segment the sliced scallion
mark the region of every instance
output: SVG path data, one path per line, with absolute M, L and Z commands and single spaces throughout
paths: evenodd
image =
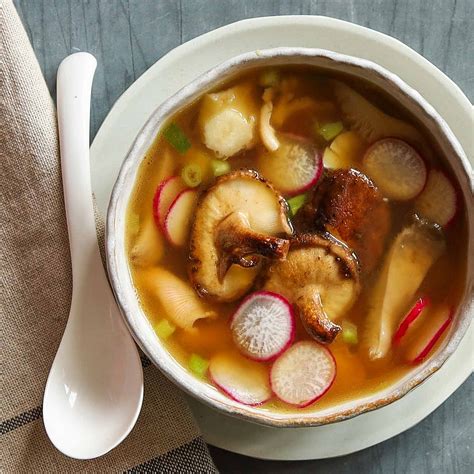
M 344 342 L 348 344 L 355 345 L 358 343 L 358 330 L 356 325 L 348 321 L 344 321 L 342 325 L 342 338 Z
M 215 159 L 214 158 L 211 162 L 211 166 L 213 174 L 216 177 L 226 174 L 231 170 L 231 168 L 230 164 L 226 161 Z
M 190 187 L 197 187 L 202 181 L 202 169 L 198 164 L 194 163 L 189 163 L 182 168 L 181 176 L 186 185 Z
M 163 135 L 170 145 L 172 145 L 179 153 L 184 154 L 191 146 L 190 142 L 181 128 L 175 123 L 171 123 L 163 130 Z
M 204 377 L 206 374 L 209 365 L 209 361 L 200 356 L 200 355 L 194 353 L 190 355 L 189 362 L 188 362 L 190 370 L 196 375 L 200 377 Z
M 337 135 L 343 131 L 343 126 L 342 122 L 338 121 L 339 122 L 333 122 L 327 123 L 317 127 L 317 133 L 321 136 L 327 141 L 333 140 Z
M 306 194 L 301 194 L 288 199 L 287 201 L 289 206 L 290 210 L 292 216 L 295 216 L 299 209 L 305 204 L 306 200 Z
M 161 339 L 165 340 L 169 338 L 175 331 L 176 327 L 167 320 L 166 319 L 162 319 L 156 324 L 154 328 L 156 333 L 160 338 Z

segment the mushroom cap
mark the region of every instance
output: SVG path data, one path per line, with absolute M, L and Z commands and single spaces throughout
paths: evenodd
M 339 320 L 355 301 L 360 292 L 359 271 L 358 262 L 346 246 L 329 235 L 302 234 L 292 240 L 286 260 L 274 262 L 269 268 L 263 289 L 281 294 L 294 304 L 308 332 L 317 340 L 324 343 L 330 343 L 341 329 L 335 322 Z
M 194 288 L 199 294 L 215 301 L 228 302 L 237 299 L 250 289 L 261 267 L 261 257 L 285 258 L 289 246 L 289 241 L 278 236 L 292 235 L 292 228 L 287 216 L 288 208 L 286 202 L 274 188 L 255 171 L 247 170 L 238 170 L 221 177 L 200 197 L 191 231 L 189 276 Z
M 323 179 L 315 190 L 311 200 L 298 212 L 295 221 L 296 231 L 303 231 L 326 230 L 347 244 L 356 255 L 365 274 L 369 274 L 377 266 L 383 253 L 392 222 L 390 206 L 384 199 L 373 182 L 361 172 L 354 169 L 327 171 Z

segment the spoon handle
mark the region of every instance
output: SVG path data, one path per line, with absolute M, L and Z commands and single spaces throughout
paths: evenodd
M 95 57 L 88 53 L 80 52 L 68 56 L 59 66 L 57 78 L 57 109 L 60 144 L 62 176 L 71 258 L 73 277 L 75 281 L 83 281 L 90 269 L 90 262 L 96 262 L 100 265 L 100 254 L 97 241 L 91 186 L 89 152 L 90 102 L 92 83 L 97 63 Z

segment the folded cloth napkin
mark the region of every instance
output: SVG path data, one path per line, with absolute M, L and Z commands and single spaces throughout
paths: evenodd
M 99 459 L 87 461 L 72 460 L 58 452 L 48 440 L 42 421 L 42 397 L 47 376 L 67 320 L 71 294 L 71 272 L 59 166 L 57 132 L 54 106 L 31 47 L 11 0 L 0 0 L 0 83 L 1 231 L 0 252 L 2 273 L 0 286 L 1 336 L 0 472 L 128 472 L 205 473 L 217 472 L 181 392 L 144 358 L 145 394 L 142 412 L 134 429 L 121 445 Z

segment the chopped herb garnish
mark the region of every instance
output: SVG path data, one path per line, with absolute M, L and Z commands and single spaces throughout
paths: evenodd
M 342 325 L 342 337 L 344 342 L 348 344 L 355 345 L 358 343 L 358 333 L 357 326 L 350 322 L 346 321 L 344 321 Z
M 197 163 L 191 163 L 183 167 L 181 174 L 181 176 L 186 185 L 190 187 L 197 187 L 202 181 L 202 169 Z
M 231 168 L 230 164 L 226 161 L 215 159 L 214 158 L 211 162 L 211 166 L 213 173 L 214 176 L 217 177 L 226 174 L 230 172 Z
M 290 210 L 292 216 L 295 216 L 299 209 L 305 204 L 306 200 L 306 194 L 301 194 L 288 199 L 287 201 L 289 206 Z
M 181 154 L 185 154 L 187 150 L 192 146 L 185 134 L 179 126 L 174 123 L 172 123 L 166 127 L 163 132 L 163 135 L 168 142 Z
M 317 127 L 317 133 L 321 136 L 327 141 L 333 140 L 337 135 L 343 131 L 343 125 L 341 121 L 335 122 L 327 123 Z
M 209 365 L 209 361 L 196 354 L 192 353 L 190 357 L 189 362 L 189 367 L 192 372 L 196 375 L 200 377 L 204 377 L 206 374 Z
M 166 340 L 167 339 L 175 332 L 176 328 L 176 327 L 167 320 L 165 319 L 161 319 L 155 326 L 155 330 L 156 334 L 160 337 L 160 339 Z

